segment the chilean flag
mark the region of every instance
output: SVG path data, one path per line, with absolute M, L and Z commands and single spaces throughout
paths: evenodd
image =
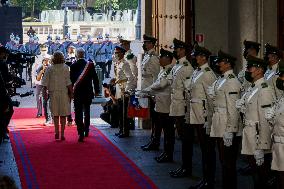
M 131 95 L 128 107 L 128 117 L 131 118 L 137 117 L 145 119 L 148 119 L 150 114 L 149 109 L 149 99 L 147 98 L 138 98 L 134 95 Z

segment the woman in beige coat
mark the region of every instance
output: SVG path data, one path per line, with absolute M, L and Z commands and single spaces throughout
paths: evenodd
M 47 90 L 50 97 L 50 109 L 53 116 L 55 128 L 55 140 L 59 139 L 59 120 L 60 118 L 61 130 L 61 140 L 65 140 L 64 133 L 66 122 L 66 116 L 71 115 L 71 107 L 70 103 L 73 96 L 72 84 L 70 80 L 70 76 L 69 67 L 65 65 L 65 61 L 63 53 L 59 52 L 55 52 L 51 60 L 52 66 L 48 67 L 43 78 L 42 83 L 45 91 Z

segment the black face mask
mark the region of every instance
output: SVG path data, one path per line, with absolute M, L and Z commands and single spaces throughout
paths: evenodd
M 144 51 L 147 51 L 146 44 L 145 45 L 144 43 L 142 47 Z
M 177 53 L 177 51 L 173 51 L 173 56 L 177 61 L 179 59 Z
M 245 71 L 245 78 L 248 82 L 252 82 L 253 80 L 252 76 L 252 72 Z
M 279 78 L 277 78 L 276 82 L 276 86 L 278 89 L 283 91 L 284 89 L 284 81 Z

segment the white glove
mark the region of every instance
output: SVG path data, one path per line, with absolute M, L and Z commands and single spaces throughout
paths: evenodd
M 207 88 L 207 94 L 208 94 L 210 98 L 214 98 L 216 95 L 214 89 L 214 87 L 210 86 Z
M 203 127 L 204 127 L 205 130 L 207 135 L 210 135 L 211 129 L 211 128 L 208 123 L 209 122 L 205 122 Z
M 245 101 L 242 99 L 238 99 L 236 102 L 236 107 L 240 112 L 245 113 Z
M 254 157 L 256 161 L 257 166 L 261 166 L 264 162 L 264 151 L 262 150 L 256 150 L 254 153 Z
M 269 122 L 270 121 L 274 118 L 275 114 L 275 110 L 272 108 L 267 108 L 265 112 L 265 120 L 266 118 Z
M 232 145 L 233 139 L 233 133 L 231 132 L 225 132 L 223 136 L 224 145 L 227 147 L 230 147 Z

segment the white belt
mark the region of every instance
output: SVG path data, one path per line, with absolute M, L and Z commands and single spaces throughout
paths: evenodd
M 190 103 L 203 103 L 203 100 L 201 99 L 195 98 L 191 98 L 190 101 Z
M 284 144 L 284 137 L 280 136 L 277 136 L 273 135 L 272 138 L 273 142 L 276 143 L 280 143 Z
M 225 113 L 227 113 L 227 109 L 222 107 L 214 107 L 214 112 Z

